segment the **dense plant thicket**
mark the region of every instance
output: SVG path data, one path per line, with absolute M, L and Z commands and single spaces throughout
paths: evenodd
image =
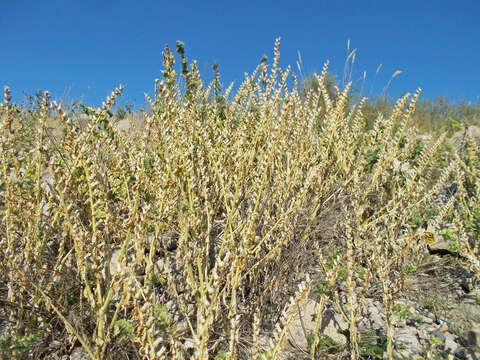
M 343 90 L 327 85 L 327 63 L 312 87 L 301 87 L 291 70 L 278 68 L 279 44 L 277 40 L 273 64 L 261 63 L 234 94 L 221 88 L 216 66 L 214 82 L 206 86 L 201 79 L 195 62 L 187 63 L 182 44 L 178 44 L 181 67 L 177 72 L 173 53 L 166 47 L 163 56 L 163 80 L 155 82 L 155 93 L 142 117 L 125 132 L 120 130 L 111 110 L 123 87 L 116 89 L 99 110 L 83 106 L 84 123 L 44 93 L 34 111 L 23 111 L 11 102 L 8 87 L 1 107 L 0 204 L 0 301 L 3 318 L 9 321 L 10 335 L 2 340 L 2 356 L 17 358 L 50 358 L 53 352 L 64 355 L 80 345 L 91 359 L 142 359 L 279 358 L 284 351 L 288 327 L 299 305 L 315 294 L 320 304 L 336 302 L 348 324 L 348 352 L 352 360 L 360 358 L 357 322 L 365 297 L 375 293 L 381 298 L 387 314 L 387 355 L 392 356 L 392 311 L 404 288 L 404 281 L 424 253 L 426 234 L 435 234 L 444 219 L 450 217 L 456 225 L 452 232 L 458 250 L 475 271 L 478 260 L 479 207 L 478 198 L 478 149 L 468 136 L 459 152 L 447 153 L 443 147 L 446 133 L 421 143 L 414 124 L 420 116 L 429 128 L 439 119 L 436 105 L 418 102 L 420 91 L 402 97 L 382 114 L 379 105 L 350 96 L 350 83 Z M 459 190 L 445 204 L 433 202 L 435 195 L 454 180 Z M 318 334 L 314 332 L 307 358 L 323 358 Z M 446 106 L 445 117 L 465 118 L 463 109 Z M 474 119 L 479 110 L 468 106 Z M 295 85 L 290 89 L 286 86 L 289 76 Z M 318 327 L 324 313 L 316 314 Z

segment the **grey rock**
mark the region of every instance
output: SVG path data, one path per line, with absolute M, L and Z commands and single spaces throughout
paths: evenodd
M 53 196 L 54 194 L 54 189 L 55 181 L 54 176 L 52 171 L 49 167 L 48 169 L 42 171 L 41 176 L 41 186 L 43 191 L 49 196 Z M 46 210 L 42 210 L 44 211 L 48 211 L 48 209 Z
M 422 351 L 422 347 L 418 339 L 418 330 L 412 327 L 403 328 L 399 329 L 395 332 L 394 339 L 397 347 L 399 348 L 404 347 L 410 351 L 410 353 L 419 353 Z
M 471 331 L 466 331 L 462 333 L 459 337 L 459 341 L 460 343 L 463 347 L 472 348 L 479 348 L 480 344 L 480 334 L 474 331 L 470 330 Z
M 298 309 L 298 311 L 295 317 L 289 325 L 287 335 L 287 343 L 294 347 L 306 350 L 308 349 L 307 337 L 315 331 L 316 316 L 320 310 L 320 306 L 315 300 L 308 299 L 304 306 Z M 347 324 L 340 315 L 335 313 L 332 309 L 327 309 L 323 315 L 319 331 L 323 334 L 328 336 L 336 343 L 340 345 L 345 345 L 347 341 L 346 337 L 337 331 L 347 329 Z
M 430 245 L 430 251 L 449 251 L 449 244 L 442 235 L 435 235 L 435 244 Z
M 69 358 L 69 360 L 89 360 L 90 358 L 87 352 L 84 348 L 80 347 L 76 347 L 72 352 Z
M 446 350 L 451 352 L 452 353 L 458 348 L 458 344 L 455 342 L 456 336 L 448 332 L 446 332 L 445 335 L 445 348 Z
M 175 329 L 177 333 L 184 333 L 188 331 L 189 329 L 187 322 L 184 320 L 182 320 L 175 323 Z
M 480 306 L 474 301 L 469 299 L 461 302 L 457 309 L 459 313 L 460 313 L 473 324 L 480 324 Z
M 368 317 L 365 316 L 360 319 L 357 325 L 360 332 L 368 332 L 371 328 L 371 324 L 368 318 Z
M 422 319 L 423 317 L 423 321 L 425 324 L 429 324 L 429 325 L 434 323 L 434 320 L 431 318 L 427 316 L 423 316 Z
M 435 322 L 437 321 L 437 317 L 434 313 L 430 312 L 427 312 L 426 315 L 428 318 L 433 319 L 434 323 Z
M 184 346 L 186 349 L 195 349 L 199 345 L 195 339 L 190 338 L 186 338 L 188 339 L 185 339 Z
M 474 139 L 478 145 L 480 142 L 480 127 L 478 126 L 469 126 L 466 130 L 466 132 L 462 131 L 462 130 L 455 133 L 449 141 L 450 144 L 457 150 L 461 149 L 460 148 L 463 144 L 465 135 L 467 135 Z
M 287 342 L 295 347 L 297 347 L 305 350 L 308 348 L 307 337 L 315 328 L 315 321 L 317 314 L 320 309 L 318 303 L 310 299 L 309 299 L 302 308 L 299 308 L 297 313 L 295 317 L 291 322 L 288 327 L 287 337 Z
M 339 334 L 339 330 L 344 331 L 348 329 L 348 325 L 341 315 L 336 313 L 332 309 L 328 309 L 324 314 L 322 321 L 321 330 L 323 334 L 328 336 L 336 343 L 340 345 L 345 345 L 347 342 L 346 336 L 340 333 Z
M 166 306 L 169 311 L 172 312 L 176 310 L 176 304 L 173 300 L 169 300 L 168 302 L 167 300 Z
M 394 349 L 392 354 L 394 360 L 402 360 L 409 359 L 416 360 L 419 358 L 415 356 L 418 354 L 413 353 L 410 349 L 406 348 L 404 349 Z M 386 351 L 383 355 L 383 359 L 387 360 L 388 359 Z
M 380 304 L 377 302 L 372 302 L 370 306 L 368 308 L 368 315 L 374 329 L 383 328 L 385 325 L 385 319 L 384 315 L 380 312 L 381 307 L 377 306 Z

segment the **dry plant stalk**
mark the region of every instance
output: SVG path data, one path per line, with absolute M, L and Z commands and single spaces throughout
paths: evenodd
M 352 105 L 349 84 L 332 97 L 326 86 L 327 63 L 318 79 L 319 92 L 310 91 L 302 101 L 297 88 L 287 89 L 291 70 L 278 68 L 280 40 L 275 41 L 273 65 L 262 62 L 229 99 L 232 86 L 222 93 L 217 66 L 213 83 L 204 87 L 195 61 L 188 65 L 181 42 L 176 45 L 183 69 L 177 74 L 173 52 L 165 46 L 163 80 L 155 82 L 154 98 L 146 97 L 151 109 L 142 113 L 142 124 L 128 134 L 118 130 L 110 112 L 123 87 L 116 89 L 100 109 L 84 108 L 89 120 L 82 128 L 71 115 L 44 95 L 36 120 L 36 144 L 28 144 L 29 127 L 12 128 L 12 123 L 23 119 L 13 111 L 8 88 L 1 109 L 1 155 L 0 296 L 19 307 L 8 310 L 16 337 L 39 332 L 36 357 L 48 357 L 48 338 L 64 339 L 70 350 L 79 342 L 92 359 L 112 359 L 119 353 L 147 359 L 232 358 L 259 357 L 280 358 L 286 342 L 286 328 L 299 305 L 309 297 L 311 283 L 309 279 L 290 297 L 296 274 L 305 268 L 311 249 L 318 254 L 319 273 L 324 274 L 326 287 L 346 295 L 346 306 L 337 298 L 338 306 L 349 325 L 351 359 L 359 359 L 357 321 L 366 295 L 358 290 L 360 285 L 365 290 L 376 281 L 382 283 L 388 320 L 402 288 L 402 270 L 421 250 L 417 232 L 409 225 L 409 217 L 434 195 L 425 186 L 425 180 L 440 142 L 427 144 L 408 172 L 396 164 L 412 161 L 416 141 L 408 125 L 420 92 L 400 98 L 390 118 L 378 117 L 369 131 L 362 110 L 367 100 Z M 318 235 L 334 229 L 328 244 L 340 250 L 329 265 Z M 55 138 L 47 136 L 46 123 L 54 121 L 63 132 Z M 259 337 L 269 330 L 275 335 L 268 349 L 263 349 Z M 328 295 L 323 293 L 316 323 L 319 329 Z M 319 357 L 317 333 L 309 353 L 312 359 Z M 453 168 L 449 168 L 434 186 L 434 190 L 444 185 Z M 326 215 L 337 208 L 336 225 L 330 228 Z M 390 357 L 392 348 L 391 321 L 387 321 Z M 460 167 L 469 177 L 468 164 L 459 161 Z M 286 311 L 270 315 L 271 306 Z M 478 258 L 471 246 L 464 250 Z M 342 286 L 342 271 L 346 268 L 346 281 Z M 243 350 L 251 342 L 251 352 Z M 273 331 L 266 320 L 274 322 Z

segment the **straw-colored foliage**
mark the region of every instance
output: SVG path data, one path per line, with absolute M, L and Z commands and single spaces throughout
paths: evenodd
M 410 123 L 420 91 L 399 98 L 390 117 L 378 116 L 370 129 L 362 113 L 365 99 L 354 105 L 349 98 L 349 84 L 332 98 L 325 85 L 327 63 L 318 79 L 319 91 L 311 91 L 301 100 L 296 79 L 290 68 L 282 70 L 278 67 L 280 41 L 276 41 L 273 65 L 262 62 L 233 95 L 230 88 L 223 93 L 217 75 L 210 86 L 203 85 L 195 62 L 188 64 L 179 43 L 182 71 L 176 74 L 173 54 L 166 46 L 163 57 L 163 80 L 155 82 L 155 95 L 135 133 L 118 130 L 110 112 L 123 87 L 116 89 L 100 109 L 85 108 L 90 120 L 80 128 L 73 117 L 45 93 L 40 108 L 28 117 L 11 103 L 8 88 L 1 108 L 0 219 L 0 301 L 16 337 L 33 339 L 27 351 L 12 347 L 8 356 L 49 358 L 54 340 L 60 343 L 59 354 L 81 346 L 92 359 L 146 359 L 279 358 L 284 351 L 287 325 L 292 321 L 296 308 L 311 295 L 311 272 L 324 279 L 330 290 L 319 294 L 322 305 L 332 292 L 345 294 L 347 303 L 338 306 L 349 325 L 349 353 L 352 360 L 360 357 L 356 325 L 365 296 L 373 289 L 380 290 L 387 313 L 388 352 L 392 346 L 391 315 L 397 298 L 401 295 L 408 265 L 424 250 L 421 231 L 410 223 L 412 214 L 420 213 L 453 174 L 467 177 L 464 193 L 472 195 L 478 184 L 478 169 L 459 157 L 444 168 L 432 185 L 431 168 L 444 136 L 433 139 L 419 151 L 416 133 Z M 478 216 L 478 205 L 471 203 L 478 195 L 461 198 L 468 210 L 458 215 L 458 222 Z M 305 358 L 323 358 L 317 349 L 318 335 Z M 431 222 L 436 225 L 453 207 L 450 201 Z M 471 241 L 462 243 L 475 262 L 478 255 Z M 260 340 L 265 334 L 271 338 L 268 345 Z M 466 240 L 475 227 L 464 229 Z M 117 258 L 118 266 L 111 266 L 113 257 Z M 51 124 L 58 130 L 52 135 Z M 286 86 L 293 78 L 293 88 Z

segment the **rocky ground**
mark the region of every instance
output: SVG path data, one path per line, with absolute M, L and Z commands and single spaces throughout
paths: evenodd
M 408 288 L 404 296 L 398 300 L 394 313 L 394 359 L 480 359 L 480 289 L 473 286 L 473 275 L 454 266 L 450 268 L 448 262 L 433 256 L 431 260 L 422 271 L 422 275 L 409 278 Z M 382 359 L 385 354 L 385 313 L 381 297 L 376 298 L 366 298 L 358 326 L 360 333 L 360 349 L 364 359 Z M 344 358 L 347 354 L 347 343 L 348 327 L 334 303 L 329 303 L 320 331 L 324 336 L 319 348 L 325 349 L 322 354 L 327 358 Z M 290 326 L 288 342 L 291 356 L 296 353 L 300 356 L 308 347 L 308 336 L 304 336 L 315 328 L 315 317 L 319 304 L 313 299 L 309 299 Z
M 476 285 L 472 274 L 458 267 L 456 260 L 446 260 L 440 255 L 431 255 L 420 271 L 408 278 L 406 291 L 403 297 L 399 299 L 394 312 L 394 359 L 480 359 L 480 288 Z M 381 296 L 366 298 L 358 325 L 360 336 L 360 348 L 363 359 L 383 359 L 386 347 L 385 339 L 385 313 Z M 348 326 L 333 302 L 329 302 L 327 306 L 320 329 L 322 335 L 318 349 L 321 356 L 326 359 L 341 359 L 348 358 L 347 338 L 348 334 Z M 309 358 L 306 351 L 309 347 L 309 336 L 315 328 L 315 316 L 318 312 L 319 304 L 313 293 L 308 300 L 298 311 L 297 315 L 289 327 L 286 350 L 282 357 L 286 359 L 303 359 Z M 82 360 L 88 358 L 82 348 L 78 346 L 70 355 L 57 358 L 64 360 Z M 7 322 L 0 322 L 0 336 L 5 335 L 8 330 Z M 272 334 L 263 333 L 260 338 L 266 347 Z M 182 328 L 182 319 L 174 319 L 178 330 Z M 343 299 L 345 295 L 339 292 L 339 299 Z

